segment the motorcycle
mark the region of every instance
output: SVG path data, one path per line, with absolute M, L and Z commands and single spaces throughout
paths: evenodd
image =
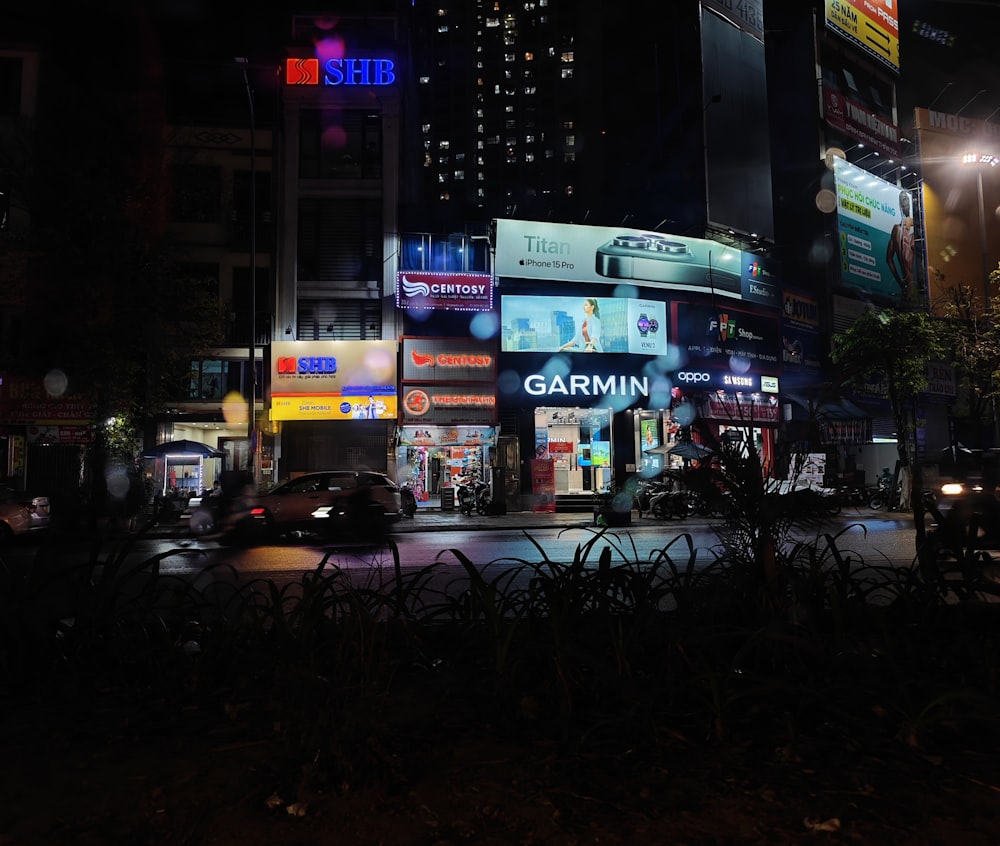
M 477 514 L 484 515 L 489 514 L 492 508 L 492 489 L 490 484 L 480 479 L 466 477 L 456 480 L 455 484 L 456 492 L 456 500 L 459 511 L 467 516 L 471 516 L 474 510 Z
M 474 486 L 475 482 L 471 479 L 458 479 L 455 484 L 456 492 L 456 500 L 459 511 L 467 516 L 471 516 L 473 511 L 476 507 L 476 496 Z
M 405 483 L 399 488 L 400 496 L 400 515 L 412 518 L 415 516 L 417 509 L 417 504 L 415 495 L 409 483 Z
M 899 501 L 900 485 L 897 485 L 895 490 L 893 490 L 893 476 L 888 468 L 884 468 L 882 474 L 878 477 L 877 482 L 876 490 L 870 499 L 868 505 L 873 510 L 891 509 Z

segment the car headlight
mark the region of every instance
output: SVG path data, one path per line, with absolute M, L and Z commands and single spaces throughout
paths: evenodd
M 940 492 L 945 496 L 956 496 L 962 494 L 964 491 L 964 485 L 960 483 L 946 483 L 941 486 Z

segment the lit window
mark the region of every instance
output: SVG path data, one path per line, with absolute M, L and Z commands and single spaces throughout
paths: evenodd
M 561 53 L 560 59 L 564 63 L 572 63 L 574 60 L 574 55 L 573 51 L 565 51 Z
M 534 135 L 529 134 L 525 136 L 525 143 L 534 143 L 535 139 Z
M 437 15 L 440 17 L 444 17 L 448 14 L 448 10 L 443 8 L 439 8 L 437 11 Z
M 441 33 L 445 33 L 449 31 L 449 28 L 447 24 L 439 25 L 437 32 Z
M 566 196 L 572 196 L 574 192 L 574 189 L 572 185 L 567 185 L 564 190 Z
M 532 162 L 536 159 L 533 153 L 527 152 L 524 157 L 525 162 Z
M 574 127 L 574 122 L 572 121 L 564 121 L 562 125 L 564 129 L 568 130 L 572 130 Z
M 512 53 L 506 53 L 504 57 L 505 61 L 506 62 L 510 63 L 515 61 L 515 55 Z
M 575 153 L 571 152 L 565 152 L 564 155 L 564 162 L 571 162 L 575 161 Z
M 427 123 L 423 123 L 421 128 L 423 133 L 429 133 L 431 128 L 431 124 Z
M 508 137 L 504 143 L 509 147 L 516 146 L 517 139 L 513 137 Z
M 441 140 L 438 145 L 440 149 L 450 149 L 450 140 Z
M 477 127 L 477 132 L 479 133 L 483 133 L 484 131 L 484 125 L 482 124 L 478 124 Z
M 438 163 L 442 165 L 446 165 L 450 162 L 450 157 L 448 156 L 440 156 L 438 159 Z
M 565 144 L 567 147 L 571 147 L 575 146 L 575 136 L 571 135 L 567 135 L 565 138 Z
M 548 150 L 545 150 L 545 157 L 546 159 L 550 159 L 554 158 L 554 151 L 550 149 L 546 149 Z
M 477 195 L 480 199 L 485 197 L 485 192 L 483 188 L 479 188 L 478 190 L 477 188 Z
M 479 182 L 485 181 L 485 176 L 484 172 L 477 172 L 477 181 L 481 181 Z
M 534 56 L 533 52 L 527 51 L 524 56 L 524 60 L 529 62 L 534 60 Z
M 573 68 L 561 68 L 561 79 L 569 79 L 573 78 Z
M 446 201 L 450 200 L 450 193 L 445 191 L 446 192 L 441 192 L 439 196 L 439 200 Z
M 481 107 L 476 110 L 476 117 L 480 119 L 484 118 L 484 111 Z
M 443 173 L 439 173 L 438 175 L 438 179 L 439 183 L 443 183 L 447 182 L 447 175 Z
M 486 28 L 495 28 L 500 26 L 499 20 L 495 18 L 486 18 Z
M 481 150 L 484 149 L 484 143 L 483 139 L 477 139 L 477 149 Z
M 419 83 L 422 84 L 429 84 L 430 80 L 431 79 L 427 76 L 421 76 L 419 79 Z
M 528 95 L 532 95 L 536 93 L 536 86 L 525 86 L 524 90 L 524 94 Z
M 505 113 L 509 114 L 514 112 L 514 106 L 511 104 L 509 104 L 505 106 Z
M 517 124 L 516 119 L 509 119 L 505 121 L 505 129 L 515 129 Z
M 454 173 L 454 180 L 464 180 L 465 176 L 464 170 L 456 170 Z

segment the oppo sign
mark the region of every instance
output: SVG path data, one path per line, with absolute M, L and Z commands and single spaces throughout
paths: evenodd
M 687 384 L 696 384 L 707 383 L 711 381 L 711 377 L 709 373 L 705 372 L 687 371 L 681 371 L 676 374 L 676 381 Z

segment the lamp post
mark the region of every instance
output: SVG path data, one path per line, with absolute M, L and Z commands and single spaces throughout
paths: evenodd
M 248 101 L 250 122 L 250 296 L 250 323 L 248 357 L 249 371 L 247 375 L 248 409 L 248 449 L 247 466 L 252 474 L 255 468 L 254 453 L 256 373 L 256 347 L 255 340 L 256 318 L 256 200 L 255 133 L 255 116 L 253 91 L 247 74 L 248 60 L 244 57 L 238 57 L 234 60 L 241 68 Z
M 983 176 L 983 170 L 987 167 L 996 167 L 1000 159 L 993 154 L 973 151 L 965 153 L 962 158 L 962 164 L 975 167 L 977 180 L 978 201 L 977 205 L 979 220 L 982 272 L 984 291 L 984 300 L 986 307 L 990 307 L 988 248 L 987 244 Z

